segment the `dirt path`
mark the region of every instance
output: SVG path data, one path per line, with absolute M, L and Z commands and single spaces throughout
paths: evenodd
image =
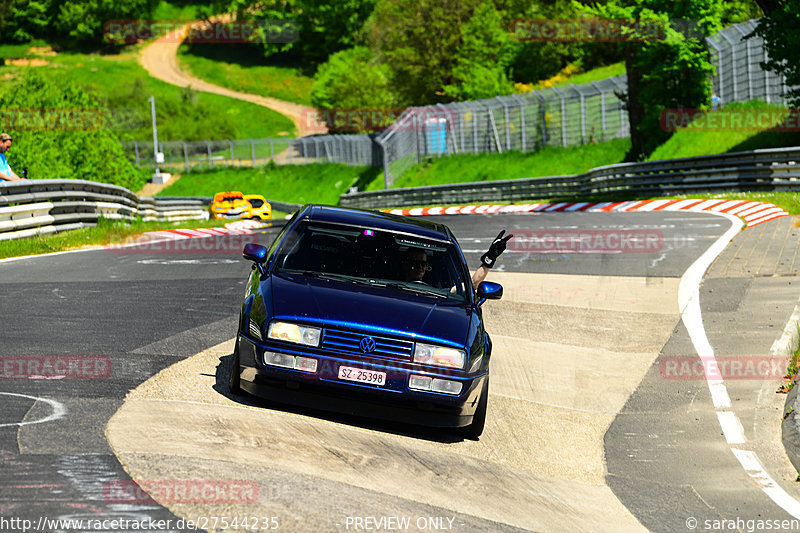
M 181 42 L 177 35 L 185 35 L 184 28 L 198 22 L 193 22 L 160 38 L 144 48 L 139 55 L 139 61 L 142 65 L 152 76 L 174 85 L 182 87 L 190 86 L 192 89 L 226 96 L 254 103 L 274 110 L 290 118 L 294 123 L 300 136 L 323 133 L 327 133 L 327 129 L 318 126 L 319 121 L 315 120 L 316 112 L 314 108 L 263 96 L 240 92 L 215 85 L 195 77 L 188 73 L 181 70 L 178 64 L 177 55 L 178 48 Z

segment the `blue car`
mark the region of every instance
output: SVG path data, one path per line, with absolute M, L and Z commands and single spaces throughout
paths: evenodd
M 464 257 L 450 229 L 443 224 L 378 212 L 307 204 L 295 214 L 268 248 L 255 244 L 246 245 L 243 257 L 254 262 L 241 311 L 230 383 L 231 392 L 238 394 L 245 392 L 275 401 L 430 426 L 454 428 L 465 437 L 476 438 L 483 432 L 488 400 L 491 341 L 484 329 L 481 307 L 483 301 L 502 297 L 502 286 L 484 281 L 474 290 Z

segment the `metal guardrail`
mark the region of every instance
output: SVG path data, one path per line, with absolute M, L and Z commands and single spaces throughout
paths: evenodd
M 800 146 L 791 148 L 769 149 L 639 163 L 626 163 L 595 168 L 583 174 L 482 182 L 460 183 L 424 187 L 404 188 L 345 194 L 340 197 L 340 206 L 373 209 L 378 208 L 457 204 L 480 202 L 496 202 L 593 196 L 616 193 L 662 195 L 725 191 L 771 191 L 800 190 Z
M 140 216 L 144 221 L 160 220 L 176 221 L 203 218 L 207 216 L 207 202 L 183 198 L 179 199 L 141 198 L 129 190 L 118 186 L 82 180 L 24 180 L 26 181 L 0 183 L 0 240 L 8 240 L 96 225 L 99 218 L 131 220 Z

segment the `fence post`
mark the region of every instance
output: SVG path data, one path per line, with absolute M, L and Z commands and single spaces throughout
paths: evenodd
M 463 102 L 470 108 L 473 116 L 473 153 L 478 153 L 478 128 L 477 124 L 478 120 L 478 112 L 472 104 L 472 102 L 467 101 Z
M 250 142 L 251 146 L 251 153 L 252 167 L 255 168 L 256 166 L 255 145 L 255 141 L 251 138 L 247 138 Z
M 525 119 L 525 104 L 523 100 L 516 94 L 510 95 L 516 100 L 519 105 L 520 113 L 520 128 L 521 150 L 524 153 L 526 150 L 526 143 L 525 132 L 526 128 Z
M 204 141 L 207 147 L 207 152 L 208 162 L 209 168 L 213 167 L 213 162 L 211 148 L 210 142 L 208 140 L 204 140 Z
M 735 43 L 726 35 L 725 30 L 723 30 L 717 33 L 729 44 L 729 46 L 731 57 L 732 73 L 733 97 L 731 101 L 738 101 L 738 83 L 735 66 L 736 64 L 736 56 Z
M 542 146 L 545 147 L 547 146 L 547 138 L 548 134 L 547 130 L 546 113 L 545 100 L 543 96 L 536 90 L 530 91 L 536 96 L 540 103 L 541 130 L 542 140 Z
M 618 77 L 612 77 L 608 79 L 615 85 L 619 91 L 627 91 L 627 87 L 623 87 L 617 78 Z M 620 129 L 622 129 L 626 122 L 625 109 L 620 105 Z M 630 124 L 628 124 L 628 128 L 630 129 Z M 630 136 L 630 130 L 629 133 Z
M 509 114 L 508 107 L 506 103 L 500 96 L 494 98 L 499 101 L 503 105 L 504 111 L 504 116 L 506 128 L 506 150 L 510 150 L 510 119 Z
M 139 167 L 140 165 L 140 157 L 138 145 L 138 142 L 134 141 L 132 141 L 134 146 L 135 154 L 135 158 L 136 166 Z
M 716 91 L 719 97 L 724 100 L 724 85 L 723 81 L 724 77 L 723 75 L 724 71 L 722 65 L 722 50 L 710 37 L 706 37 L 706 43 L 711 46 L 716 54 L 717 58 L 717 73 L 716 77 L 717 83 Z M 713 77 L 712 79 L 712 86 L 713 84 Z
M 606 115 L 606 106 L 605 93 L 596 82 L 592 81 L 591 83 L 595 89 L 599 92 L 601 99 L 601 120 L 602 136 L 603 140 L 606 140 L 606 132 L 607 128 Z
M 184 156 L 185 171 L 190 173 L 190 168 L 188 156 L 188 148 L 185 142 L 184 141 L 180 141 L 182 145 Z
M 577 87 L 575 84 L 570 84 L 570 86 L 574 91 L 578 93 L 580 101 L 581 127 L 581 144 L 585 144 L 587 135 L 586 134 L 586 119 L 585 98 L 582 92 Z
M 566 107 L 565 98 L 563 94 L 556 87 L 552 87 L 552 90 L 560 97 L 561 103 L 561 111 L 562 133 L 562 146 L 567 147 L 568 143 L 567 139 L 566 118 Z

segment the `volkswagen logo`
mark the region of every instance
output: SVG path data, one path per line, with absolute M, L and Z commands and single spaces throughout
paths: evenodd
M 362 352 L 366 353 L 370 353 L 374 351 L 376 347 L 376 341 L 371 337 L 367 336 L 362 338 L 359 342 L 359 346 Z

